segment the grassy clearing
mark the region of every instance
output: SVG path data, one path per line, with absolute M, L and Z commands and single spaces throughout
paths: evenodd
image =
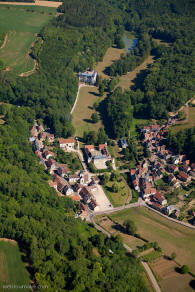
M 154 38 L 151 39 L 159 45 L 164 45 L 165 47 L 169 47 L 173 44 L 171 42 L 167 42 L 163 40 Z
M 8 40 L 4 48 L 0 50 L 0 56 L 4 61 L 6 66 L 12 69 L 15 73 L 19 74 L 33 69 L 34 63 L 32 59 L 28 54 L 31 46 L 36 37 L 36 34 L 40 32 L 41 28 L 54 16 L 56 12 L 56 8 L 25 6 L 6 6 L 2 5 L 4 6 L 0 6 L 0 26 L 2 31 L 8 34 Z
M 129 191 L 127 186 L 125 182 L 123 180 L 119 182 L 117 182 L 118 188 L 119 186 L 119 191 L 115 193 L 116 192 L 112 192 L 112 187 L 113 183 L 115 183 L 114 181 L 110 181 L 104 186 L 104 190 L 105 190 L 107 195 L 109 199 L 115 208 L 116 207 L 121 206 L 125 204 L 129 195 Z
M 123 53 L 124 54 L 126 54 L 124 49 L 120 49 L 112 47 L 110 49 L 109 47 L 106 53 L 103 58 L 103 61 L 98 63 L 95 68 L 99 75 L 106 79 L 110 79 L 110 76 L 104 74 L 104 70 L 108 67 L 113 63 L 113 61 L 120 59 L 120 55 Z
M 9 284 L 22 285 L 29 285 L 30 281 L 30 279 L 27 271 L 24 264 L 21 259 L 22 254 L 21 253 L 17 245 L 9 242 L 0 241 L 0 291 L 6 291 L 3 289 L 3 285 Z M 10 289 L 14 291 L 19 291 L 19 289 Z M 29 291 L 29 289 L 21 289 L 24 291 Z
M 150 120 L 145 119 L 141 119 L 133 118 L 131 124 L 130 129 L 130 133 L 131 137 L 133 137 L 137 136 L 136 126 L 139 125 L 145 125 L 149 124 Z
M 99 127 L 103 127 L 102 121 L 99 119 L 98 123 L 95 123 L 95 124 L 91 122 L 91 115 L 96 111 L 92 108 L 94 103 L 94 102 L 103 100 L 106 97 L 99 97 L 98 90 L 96 87 L 89 86 L 85 86 L 80 89 L 80 91 L 78 101 L 74 110 L 72 117 L 73 117 L 72 121 L 74 126 L 76 130 L 76 135 L 82 137 L 84 131 L 98 131 Z
M 146 58 L 146 59 L 142 64 L 137 67 L 132 71 L 120 77 L 120 81 L 118 85 L 119 86 L 124 90 L 126 89 L 130 89 L 131 86 L 135 84 L 135 83 L 134 81 L 137 77 L 136 83 L 138 85 L 140 83 L 140 79 L 142 78 L 138 78 L 137 79 L 138 75 L 140 74 L 140 77 L 143 70 L 147 69 L 151 64 L 155 62 L 154 56 L 150 56 Z
M 124 233 L 120 231 L 117 225 L 111 220 L 106 216 L 102 215 L 95 217 L 95 221 L 106 230 L 112 234 L 116 235 L 119 234 L 123 238 L 123 242 L 127 244 L 130 248 L 135 249 L 139 246 L 143 245 L 145 242 L 142 240 L 130 235 Z
M 139 234 L 151 242 L 157 241 L 162 249 L 164 253 L 170 256 L 172 252 L 176 252 L 177 256 L 177 260 L 181 265 L 186 264 L 195 272 L 195 263 L 193 260 L 193 254 L 195 254 L 195 234 L 194 230 L 185 227 L 176 223 L 172 222 L 148 209 L 142 207 L 140 208 L 134 208 L 116 213 L 110 216 L 113 220 L 123 224 L 124 220 L 128 219 L 132 219 L 136 224 Z
M 177 125 L 172 126 L 171 129 L 172 131 L 177 132 L 185 129 L 194 127 L 195 125 L 195 107 L 189 107 L 189 115 L 188 122 L 183 124 Z

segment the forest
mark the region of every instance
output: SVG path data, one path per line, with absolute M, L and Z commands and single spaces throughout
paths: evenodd
M 32 146 L 28 141 L 29 133 L 35 114 L 30 108 L 0 104 L 0 113 L 4 116 L 5 124 L 0 126 L 0 152 L 1 158 L 0 167 L 0 236 L 17 240 L 19 246 L 25 250 L 26 255 L 25 259 L 30 267 L 29 271 L 32 280 L 38 285 L 48 285 L 48 291 L 98 291 L 122 291 L 143 292 L 147 290 L 143 281 L 141 265 L 131 255 L 126 255 L 126 251 L 123 247 L 122 240 L 119 236 L 108 238 L 86 223 L 74 218 L 75 213 L 80 207 L 74 204 L 71 199 L 64 197 L 58 197 L 53 189 L 49 187 L 48 181 L 50 177 L 45 172 L 32 150 Z
M 134 91 L 130 90 L 129 95 L 134 96 L 132 101 L 134 116 L 139 117 L 160 119 L 167 118 L 169 112 L 177 109 L 193 96 L 194 86 L 195 41 L 193 32 L 195 27 L 194 6 L 190 0 L 146 1 L 142 0 L 136 1 L 125 0 L 121 1 L 114 0 L 82 1 L 76 0 L 72 1 L 67 0 L 58 9 L 61 14 L 44 27 L 40 33 L 31 54 L 33 58 L 37 59 L 39 64 L 39 71 L 35 74 L 26 78 L 16 77 L 10 72 L 0 71 L 0 100 L 17 105 L 29 106 L 35 110 L 36 117 L 42 119 L 47 126 L 51 128 L 55 135 L 67 137 L 74 134 L 74 129 L 71 123 L 70 110 L 74 102 L 78 86 L 78 79 L 75 73 L 86 70 L 88 68 L 92 69 L 96 63 L 102 59 L 106 51 L 123 34 L 124 29 L 134 32 L 139 40 L 136 48 L 126 55 L 122 55 L 120 60 L 114 62 L 108 70 L 109 75 L 121 75 L 134 68 L 142 62 L 152 52 L 156 57 L 155 63 L 147 70 L 142 83 L 134 86 Z M 168 47 L 154 43 L 156 37 L 170 43 Z
M 107 73 L 115 76 L 124 74 L 129 71 L 131 71 L 144 60 L 147 56 L 151 54 L 155 56 L 155 61 L 150 68 L 145 70 L 142 82 L 136 82 L 132 89 L 126 91 L 122 94 L 126 97 L 126 104 L 127 110 L 130 102 L 133 110 L 133 117 L 138 118 L 153 119 L 167 119 L 169 112 L 177 110 L 194 95 L 195 83 L 194 77 L 195 63 L 195 40 L 193 32 L 195 28 L 195 5 L 190 1 L 147 1 L 140 0 L 136 1 L 118 1 L 113 0 L 108 2 L 124 12 L 123 22 L 126 29 L 134 32 L 138 37 L 138 44 L 136 48 L 126 55 L 122 55 L 120 59 L 116 61 L 107 69 Z M 107 99 L 107 113 L 113 129 L 117 127 L 118 136 L 115 129 L 113 132 L 113 137 L 118 137 L 127 136 L 128 131 L 124 132 L 125 124 L 123 120 L 124 116 L 125 110 L 120 112 L 116 111 L 116 103 L 113 104 L 113 96 L 111 93 Z M 154 39 L 160 39 L 168 43 L 168 47 L 163 44 L 158 45 Z M 118 102 L 121 107 L 125 108 L 125 99 L 119 97 Z M 129 121 L 131 124 L 132 114 L 129 114 Z
M 75 212 L 80 208 L 67 197 L 58 197 L 48 184 L 50 178 L 38 161 L 28 140 L 30 127 L 35 118 L 40 119 L 52 130 L 56 137 L 61 136 L 67 137 L 74 134 L 70 112 L 76 96 L 78 85 L 76 73 L 94 67 L 95 63 L 102 60 L 107 48 L 111 46 L 122 30 L 134 31 L 139 37 L 138 47 L 132 53 L 138 63 L 134 64 L 132 55 L 124 56 L 113 67 L 113 74 L 123 74 L 135 66 L 154 49 L 157 59 L 154 65 L 148 70 L 143 84 L 138 88 L 124 92 L 119 87 L 107 95 L 107 116 L 112 126 L 112 135 L 116 138 L 128 135 L 132 117 L 166 118 L 168 112 L 177 109 L 192 96 L 194 88 L 194 29 L 194 6 L 191 0 L 170 0 L 164 1 L 138 0 L 83 0 L 67 0 L 58 10 L 62 13 L 42 29 L 32 51 L 32 57 L 38 60 L 39 72 L 25 78 L 17 77 L 11 72 L 0 70 L 0 101 L 6 103 L 0 105 L 0 113 L 6 122 L 0 128 L 0 236 L 17 240 L 20 246 L 25 249 L 29 270 L 33 281 L 39 285 L 49 285 L 49 291 L 88 291 L 95 292 L 106 291 L 147 292 L 142 277 L 142 269 L 139 262 L 126 253 L 119 236 L 108 238 L 94 229 L 91 225 L 74 218 Z M 186 130 L 177 134 L 169 133 L 168 142 L 178 153 L 189 152 L 190 159 L 194 157 L 194 130 Z M 97 133 L 85 133 L 85 141 L 92 141 L 96 144 L 104 142 L 107 137 L 105 131 L 101 130 Z M 170 47 L 154 46 L 153 38 L 160 38 L 171 43 Z
M 118 86 L 111 94 L 108 99 L 107 106 L 107 111 L 108 119 L 109 119 L 112 131 L 112 136 L 115 138 L 125 137 L 129 136 L 129 130 L 133 115 L 132 112 L 131 102 L 128 93 L 122 93 L 122 89 Z
M 150 36 L 147 34 L 142 33 L 139 37 L 138 44 L 135 49 L 134 49 L 126 55 L 122 54 L 121 58 L 113 63 L 108 69 L 107 72 L 110 76 L 114 76 L 126 74 L 128 72 L 132 71 L 144 61 L 146 57 L 148 57 L 154 45 Z
M 95 26 L 91 25 L 91 20 L 85 17 L 88 26 L 74 26 L 67 23 L 65 18 L 62 15 L 54 19 L 42 29 L 32 50 L 31 56 L 37 60 L 39 65 L 39 70 L 37 73 L 25 78 L 15 76 L 12 72 L 0 71 L 0 100 L 6 102 L 21 106 L 21 105 L 28 106 L 34 109 L 36 113 L 36 117 L 42 119 L 45 125 L 51 128 L 55 135 L 67 137 L 74 134 L 74 130 L 71 121 L 70 111 L 76 97 L 78 86 L 78 80 L 76 73 L 80 71 L 85 71 L 88 67 L 93 68 L 96 62 L 102 59 L 108 47 L 110 47 L 113 41 L 117 26 L 112 21 L 105 29 L 101 20 L 101 26 Z M 85 14 L 85 11 L 81 9 L 81 13 Z M 77 4 L 82 5 L 79 0 Z M 109 12 L 112 17 L 111 9 Z M 72 11 L 72 5 L 69 9 Z
M 167 138 L 167 143 L 168 145 L 172 150 L 178 154 L 186 154 L 191 161 L 194 162 L 195 162 L 195 126 L 194 128 L 182 130 L 175 133 L 174 131 L 169 131 Z

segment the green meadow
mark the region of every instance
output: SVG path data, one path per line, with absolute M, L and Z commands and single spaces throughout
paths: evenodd
M 41 7 L 27 6 L 16 6 L 0 5 L 0 28 L 1 32 L 6 32 L 8 39 L 4 48 L 0 49 L 0 59 L 3 59 L 6 67 L 18 74 L 28 71 L 33 69 L 34 65 L 34 61 L 29 55 L 29 51 L 32 45 L 36 38 L 36 34 L 40 32 L 41 28 L 47 23 L 48 23 L 50 19 L 56 15 L 56 8 Z
M 25 265 L 21 258 L 22 257 L 22 253 L 20 251 L 16 242 L 9 242 L 0 241 L 0 292 L 7 291 L 22 291 L 26 292 L 31 290 L 27 288 L 19 289 L 15 288 L 11 289 L 3 287 L 3 286 L 10 285 L 14 285 L 18 286 L 25 285 L 30 285 L 30 280 L 29 275 L 25 267 Z

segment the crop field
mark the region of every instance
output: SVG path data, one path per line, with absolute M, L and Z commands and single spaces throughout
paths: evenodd
M 1 31 L 7 33 L 7 41 L 4 47 L 0 51 L 0 58 L 4 60 L 6 67 L 18 74 L 28 71 L 33 69 L 34 65 L 34 61 L 29 55 L 29 51 L 36 37 L 36 34 L 40 32 L 41 28 L 56 14 L 56 8 L 41 7 L 27 6 L 10 6 L 0 5 L 0 25 Z
M 93 106 L 94 102 L 103 100 L 105 98 L 103 97 L 99 97 L 98 91 L 97 87 L 87 86 L 80 88 L 79 97 L 75 108 L 72 115 L 73 119 L 72 120 L 74 128 L 75 126 L 76 131 L 76 135 L 82 137 L 84 131 L 98 131 L 99 128 L 104 126 L 103 125 L 101 119 L 96 123 L 92 123 L 91 118 L 92 113 L 96 112 L 93 108 Z
M 190 292 L 194 291 L 193 289 L 190 285 L 190 283 L 193 279 L 193 277 L 188 274 L 182 275 L 179 273 L 175 271 L 176 266 L 178 269 L 179 267 L 175 262 L 175 261 L 170 260 L 163 257 L 160 257 L 152 262 L 150 265 L 155 275 L 159 281 L 160 285 L 162 288 L 163 292 L 175 291 L 180 292 Z
M 14 291 L 19 291 L 19 289 L 3 289 L 3 285 L 7 285 L 11 284 L 18 285 L 29 285 L 30 281 L 29 275 L 26 269 L 25 270 L 25 265 L 22 261 L 21 258 L 22 254 L 19 250 L 17 243 L 6 241 L 8 242 L 2 241 L 0 239 L 0 292 L 13 290 Z M 24 291 L 29 291 L 29 289 L 21 289 Z
M 103 58 L 103 61 L 98 63 L 95 68 L 95 69 L 98 73 L 98 74 L 102 76 L 103 78 L 108 79 L 111 77 L 107 75 L 104 72 L 105 69 L 110 66 L 113 62 L 114 61 L 120 59 L 120 55 L 122 54 L 126 54 L 124 49 L 120 49 L 112 47 L 109 47 L 107 51 Z
M 148 209 L 142 207 L 140 208 L 134 208 L 115 213 L 110 216 L 115 221 L 121 224 L 127 219 L 132 219 L 135 223 L 137 227 L 138 231 L 137 231 L 141 236 L 150 241 L 157 241 L 163 251 L 166 255 L 170 256 L 173 251 L 177 254 L 176 260 L 182 265 L 186 264 L 191 268 L 194 273 L 195 269 L 195 261 L 193 260 L 193 256 L 195 253 L 195 231 L 191 229 L 168 220 Z

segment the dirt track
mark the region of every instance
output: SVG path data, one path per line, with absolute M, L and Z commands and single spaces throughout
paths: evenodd
M 3 49 L 4 48 L 6 44 L 8 39 L 8 35 L 6 34 L 4 41 L 1 47 L 0 48 L 1 49 Z
M 62 3 L 62 2 L 46 1 L 35 1 L 35 3 L 18 2 L 0 2 L 0 4 L 9 5 L 16 5 L 31 6 L 39 6 L 52 7 L 56 7 L 56 8 L 60 6 Z

